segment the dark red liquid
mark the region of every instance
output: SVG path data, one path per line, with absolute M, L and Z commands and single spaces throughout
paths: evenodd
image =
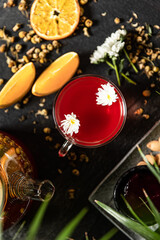
M 75 143 L 86 146 L 95 146 L 100 145 L 106 142 L 111 140 L 120 130 L 124 122 L 125 108 L 124 103 L 119 92 L 115 89 L 118 96 L 117 101 L 110 106 L 105 106 L 97 105 L 96 100 L 96 94 L 101 86 L 101 84 L 107 84 L 107 81 L 98 77 L 92 76 L 83 76 L 72 81 L 63 88 L 57 98 L 55 106 L 55 118 L 58 125 L 63 133 L 63 129 L 59 126 L 61 125 L 61 121 L 65 119 L 64 115 L 74 113 L 80 121 L 79 133 L 73 134 L 73 138 Z
M 127 173 L 122 176 L 118 183 L 116 187 L 115 196 L 115 202 L 121 212 L 130 217 L 133 218 L 133 216 L 128 209 L 121 196 L 123 195 L 134 211 L 142 221 L 144 221 L 146 224 L 151 225 L 155 223 L 155 220 L 153 216 L 146 206 L 148 203 L 143 191 L 144 189 L 158 210 L 159 212 L 160 210 L 160 184 L 148 168 L 143 166 L 144 167 L 137 167 L 132 169 Z
M 125 188 L 125 190 L 124 195 L 126 199 L 131 205 L 134 210 L 143 221 L 149 222 L 153 217 L 146 207 L 145 206 L 141 199 L 147 204 L 148 203 L 143 192 L 143 190 L 144 188 L 150 198 L 160 212 L 160 185 L 157 180 L 149 170 L 148 171 L 141 173 L 143 172 L 140 172 L 136 174 L 130 179 Z

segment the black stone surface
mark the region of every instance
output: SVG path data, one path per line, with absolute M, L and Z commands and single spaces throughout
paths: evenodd
M 67 158 L 59 158 L 54 146 L 57 142 L 62 144 L 64 140 L 54 127 L 52 116 L 52 106 L 55 93 L 47 97 L 44 107 L 49 111 L 49 120 L 39 115 L 35 118 L 35 114 L 39 109 L 43 109 L 39 105 L 40 99 L 29 94 L 30 100 L 27 105 L 22 105 L 21 110 L 15 110 L 13 106 L 9 108 L 8 114 L 2 109 L 0 112 L 0 129 L 9 133 L 20 139 L 30 150 L 34 157 L 39 179 L 48 179 L 52 180 L 56 188 L 56 193 L 49 206 L 38 234 L 37 239 L 42 240 L 53 240 L 59 232 L 84 206 L 88 206 L 89 211 L 76 230 L 73 235 L 76 240 L 85 239 L 84 234 L 86 231 L 91 239 L 93 235 L 97 240 L 114 226 L 103 216 L 87 201 L 90 194 L 97 185 L 124 156 L 130 149 L 160 118 L 160 113 L 159 109 L 160 103 L 160 96 L 153 90 L 146 106 L 144 104 L 144 98 L 141 91 L 149 87 L 152 81 L 146 78 L 145 75 L 139 75 L 131 74 L 132 78 L 138 83 L 136 87 L 123 81 L 120 88 L 124 95 L 128 106 L 128 117 L 124 128 L 120 135 L 111 143 L 103 147 L 96 149 L 82 149 L 74 146 L 72 150 L 78 155 L 85 152 L 89 157 L 90 161 L 87 163 L 76 163 L 76 167 L 81 171 L 79 177 L 72 175 L 72 168 Z M 80 69 L 82 69 L 84 74 L 92 73 L 104 76 L 108 76 L 108 68 L 104 63 L 96 66 L 89 63 L 89 58 L 96 46 L 102 44 L 106 37 L 119 28 L 120 25 L 115 25 L 114 18 L 119 17 L 124 25 L 129 29 L 131 28 L 125 23 L 132 15 L 133 11 L 137 13 L 138 17 L 134 22 L 140 22 L 143 26 L 146 22 L 151 25 L 159 24 L 159 16 L 160 2 L 157 0 L 152 1 L 142 0 L 141 1 L 135 0 L 130 1 L 114 0 L 110 1 L 102 0 L 90 1 L 84 7 L 86 16 L 92 19 L 94 23 L 90 31 L 90 38 L 85 37 L 81 29 L 77 35 L 61 40 L 62 46 L 58 55 L 54 51 L 50 58 L 53 60 L 65 53 L 70 51 L 74 51 L 78 53 L 80 57 Z M 12 27 L 17 23 L 23 23 L 23 30 L 27 29 L 28 20 L 16 7 L 3 9 L 4 0 L 0 0 L 0 29 L 5 25 L 8 32 L 12 33 Z M 6 82 L 12 75 L 10 69 L 8 69 L 4 55 L 0 53 L 0 78 L 4 78 Z M 27 222 L 26 226 L 18 239 L 23 239 L 26 233 L 27 227 L 35 214 L 40 203 L 33 203 L 32 207 L 24 218 Z M 148 120 L 134 115 L 134 111 L 139 107 L 143 107 L 145 112 L 151 116 Z M 46 142 L 43 127 L 50 127 L 52 131 L 53 142 Z M 76 198 L 72 200 L 68 198 L 67 192 L 69 188 L 76 188 Z M 17 226 L 5 232 L 5 239 L 10 240 L 18 227 Z M 112 238 L 116 240 L 128 238 L 120 232 Z M 37 76 L 44 70 L 47 65 L 43 66 L 36 65 Z M 20 41 L 24 46 L 24 50 L 31 47 L 30 43 L 26 44 Z M 108 77 L 117 84 L 114 73 Z M 27 118 L 22 123 L 18 120 L 23 115 Z M 152 37 L 157 47 L 159 39 Z M 58 168 L 63 169 L 63 174 L 58 173 Z M 38 121 L 36 126 L 32 125 L 34 120 Z M 35 135 L 33 132 L 34 126 L 37 130 Z M 100 15 L 106 11 L 106 16 Z M 11 34 L 17 35 L 16 32 Z

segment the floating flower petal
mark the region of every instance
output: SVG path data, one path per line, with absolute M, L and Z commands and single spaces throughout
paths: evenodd
M 68 135 L 71 135 L 72 137 L 73 133 L 78 133 L 80 124 L 80 122 L 76 117 L 76 116 L 73 112 L 70 114 L 65 115 L 65 117 L 66 119 L 61 121 L 61 127 L 63 127 L 64 133 Z
M 118 97 L 115 91 L 114 87 L 111 86 L 110 83 L 106 83 L 108 84 L 101 85 L 101 88 L 98 88 L 98 92 L 96 93 L 97 97 L 96 100 L 98 105 L 107 106 L 105 105 L 111 106 L 113 102 L 117 102 L 115 101 L 119 98 Z

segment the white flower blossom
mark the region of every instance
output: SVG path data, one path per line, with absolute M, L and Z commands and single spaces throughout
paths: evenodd
M 64 115 L 66 119 L 61 121 L 61 127 L 63 127 L 64 133 L 67 134 L 71 135 L 72 137 L 73 133 L 78 133 L 80 124 L 80 122 L 76 117 L 76 116 L 73 112 L 70 114 Z
M 117 102 L 115 101 L 119 98 L 118 97 L 115 91 L 114 87 L 111 86 L 110 83 L 106 83 L 108 84 L 103 84 L 102 83 L 101 88 L 98 88 L 98 92 L 96 93 L 97 97 L 96 100 L 98 105 L 107 106 L 105 105 L 111 106 L 113 102 Z
M 90 58 L 90 62 L 93 63 L 98 63 L 104 61 L 104 59 L 107 55 L 111 58 L 113 57 L 117 58 L 119 55 L 119 53 L 123 48 L 125 44 L 125 41 L 124 43 L 123 39 L 127 33 L 126 30 L 122 30 L 118 29 L 115 33 L 112 33 L 110 37 L 106 38 L 105 42 L 100 46 L 98 46 L 96 50 L 95 50 Z

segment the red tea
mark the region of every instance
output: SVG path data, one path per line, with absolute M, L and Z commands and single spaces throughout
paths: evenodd
M 69 114 L 74 113 L 79 121 L 80 121 L 80 125 L 78 133 L 73 133 L 73 135 L 69 137 L 75 144 L 86 146 L 95 146 L 102 145 L 107 142 L 114 138 L 119 132 L 124 124 L 126 113 L 126 109 L 125 102 L 119 90 L 114 86 L 110 83 L 111 86 L 113 87 L 118 98 L 111 106 L 107 106 L 97 105 L 96 98 L 96 94 L 101 86 L 108 83 L 108 81 L 99 77 L 95 76 L 83 76 L 69 82 L 61 91 L 58 96 L 56 100 L 54 112 L 54 116 L 59 128 L 65 135 L 67 137 L 62 128 L 61 123 L 65 118 L 65 115 Z

